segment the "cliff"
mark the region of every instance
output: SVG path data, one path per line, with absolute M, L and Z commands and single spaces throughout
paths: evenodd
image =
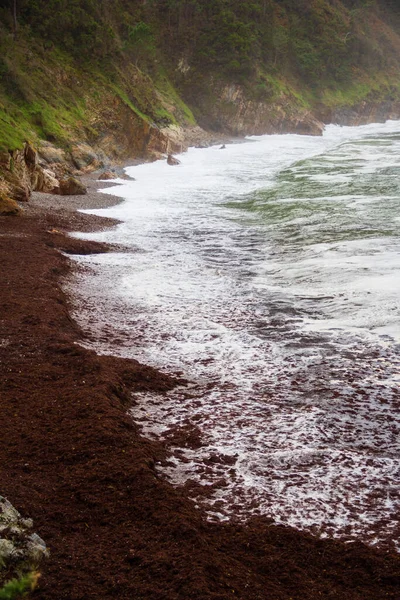
M 257 0 L 247 4 L 236 0 L 123 1 L 93 0 L 56 1 L 14 0 L 0 6 L 0 139 L 2 190 L 3 198 L 15 179 L 12 175 L 16 156 L 9 165 L 7 154 L 22 151 L 27 142 L 38 151 L 36 172 L 43 170 L 29 185 L 35 189 L 46 189 L 45 178 L 59 178 L 77 171 L 107 167 L 113 163 L 134 158 L 156 158 L 163 154 L 183 151 L 187 145 L 208 142 L 203 130 L 217 134 L 239 135 L 287 132 L 316 135 L 321 134 L 324 122 L 355 124 L 400 117 L 400 8 L 391 0 Z M 16 190 L 10 194 L 19 201 L 25 198 Z

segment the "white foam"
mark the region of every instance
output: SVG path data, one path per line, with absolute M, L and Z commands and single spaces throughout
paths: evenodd
M 170 438 L 171 459 L 159 469 L 177 486 L 194 480 L 206 486 L 207 494 L 194 498 L 207 507 L 211 519 L 265 513 L 279 521 L 345 538 L 360 537 L 370 543 L 381 543 L 398 535 L 395 513 L 399 508 L 399 361 L 396 341 L 400 341 L 399 290 L 399 186 L 396 174 L 400 166 L 399 122 L 355 128 L 327 127 L 324 137 L 265 136 L 221 149 L 190 149 L 176 168 L 161 161 L 127 169 L 136 178 L 104 191 L 126 198 L 123 204 L 93 212 L 123 220 L 114 230 L 85 236 L 131 247 L 132 251 L 79 258 L 89 270 L 78 275 L 72 284 L 77 298 L 77 317 L 93 339 L 90 345 L 98 351 L 132 357 L 167 371 L 178 371 L 195 383 L 188 389 L 179 389 L 165 397 L 138 395 L 131 413 L 146 435 Z M 197 428 L 203 444 L 199 449 L 174 447 L 172 428 Z

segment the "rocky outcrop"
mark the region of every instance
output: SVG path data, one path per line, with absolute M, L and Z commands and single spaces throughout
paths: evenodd
M 20 213 L 20 209 L 17 203 L 13 200 L 7 197 L 2 197 L 1 193 L 0 196 L 0 216 L 14 216 L 19 214 Z
M 400 101 L 392 100 L 381 101 L 372 99 L 367 101 L 363 101 L 354 105 L 341 107 L 324 114 L 326 122 L 349 126 L 356 126 L 374 123 L 384 122 L 387 120 L 396 120 L 400 118 Z
M 0 216 L 18 215 L 20 213 L 20 209 L 16 201 L 10 198 L 10 191 L 9 187 L 4 180 L 0 180 Z
M 26 203 L 29 199 L 32 191 L 38 191 L 56 193 L 59 185 L 54 172 L 44 167 L 39 161 L 39 156 L 36 150 L 31 145 L 26 143 L 24 149 L 0 153 L 0 175 L 8 187 L 8 195 L 13 200 Z
M 35 170 L 33 171 L 31 176 L 32 188 L 34 191 L 38 191 L 46 193 L 59 193 L 59 182 L 56 177 L 54 172 L 49 170 L 42 167 L 36 166 Z
M 6 579 L 9 580 L 15 577 L 19 578 L 30 573 L 37 571 L 43 559 L 47 557 L 49 553 L 45 543 L 37 534 L 32 531 L 33 523 L 31 519 L 24 519 L 5 497 L 0 496 L 0 590 Z
M 98 180 L 104 181 L 111 180 L 116 178 L 116 174 L 111 171 L 104 171 L 98 176 Z
M 4 152 L 0 153 L 0 173 L 5 181 L 8 185 L 9 189 L 10 198 L 16 201 L 25 202 L 29 200 L 31 193 L 31 182 L 30 171 L 25 159 L 25 149 L 23 150 L 17 150 L 10 152 Z
M 107 159 L 103 152 L 95 151 L 88 143 L 76 143 L 72 145 L 71 154 L 72 162 L 77 169 L 81 171 L 90 171 L 104 167 L 104 160 L 108 160 Z
M 57 161 L 62 157 L 66 158 L 64 152 L 49 144 L 40 147 L 40 153 L 27 142 L 23 150 L 19 150 L 0 153 L 0 182 L 4 182 L 0 188 L 1 214 L 16 214 L 20 211 L 15 201 L 27 202 L 33 191 L 66 195 L 86 194 L 86 188 L 75 178 L 67 175 L 71 170 L 67 162 L 63 163 Z M 55 161 L 50 164 L 58 170 L 58 176 L 43 159 L 43 147 L 49 160 Z
M 70 178 L 62 179 L 59 183 L 59 195 L 83 195 L 87 193 L 86 187 L 77 179 L 73 177 L 68 177 Z
M 171 154 L 169 154 L 167 158 L 167 161 L 168 165 L 173 166 L 179 165 L 180 163 L 181 162 L 177 159 Z
M 193 102 L 197 103 L 200 115 L 199 122 L 206 129 L 228 133 L 234 136 L 257 135 L 283 133 L 296 133 L 304 135 L 322 136 L 324 125 L 312 112 L 294 104 L 292 99 L 288 98 L 283 95 L 273 102 L 255 100 L 250 98 L 244 88 L 239 85 L 232 84 L 213 89 L 214 98 L 212 102 L 210 97 L 197 94 Z
M 44 162 L 48 164 L 62 164 L 66 163 L 68 159 L 66 153 L 60 148 L 55 147 L 52 143 L 42 140 L 38 149 L 39 159 Z

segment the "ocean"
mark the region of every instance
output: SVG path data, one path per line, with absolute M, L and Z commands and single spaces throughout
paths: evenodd
M 119 219 L 122 223 L 104 232 L 83 235 L 87 238 L 121 245 L 125 251 L 76 258 L 86 269 L 77 271 L 67 285 L 75 298 L 75 317 L 88 334 L 87 345 L 100 353 L 128 357 L 188 379 L 190 383 L 166 395 L 136 394 L 129 413 L 147 438 L 167 440 L 170 458 L 156 469 L 175 486 L 186 485 L 187 492 L 211 520 L 247 519 L 254 515 L 267 515 L 276 521 L 326 537 L 363 541 L 376 546 L 393 543 L 400 549 L 399 531 L 400 483 L 400 121 L 356 127 L 327 126 L 323 137 L 280 135 L 254 137 L 221 148 L 191 149 L 179 157 L 181 164 L 173 167 L 162 161 L 130 167 L 125 171 L 136 180 L 119 180 L 104 192 L 121 197 L 125 202 L 107 209 L 86 212 Z

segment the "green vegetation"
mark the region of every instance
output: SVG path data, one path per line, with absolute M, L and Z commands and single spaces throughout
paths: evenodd
M 101 0 L 18 0 L 18 27 L 15 33 L 10 1 L 0 6 L 0 150 L 20 147 L 25 139 L 45 138 L 65 147 L 75 138 L 96 139 L 107 120 L 98 114 L 107 114 L 106 102 L 115 107 L 121 102 L 140 121 L 157 125 L 180 124 L 193 125 L 209 108 L 220 104 L 223 110 L 231 110 L 225 100 L 220 99 L 221 88 L 232 84 L 241 86 L 248 99 L 292 109 L 351 105 L 368 98 L 400 97 L 400 8 L 388 0 L 255 0 L 247 2 L 240 0 Z
M 0 600 L 12 600 L 26 596 L 27 594 L 35 588 L 37 581 L 38 577 L 38 573 L 32 573 L 25 576 L 18 578 L 12 580 L 6 583 L 0 590 Z

